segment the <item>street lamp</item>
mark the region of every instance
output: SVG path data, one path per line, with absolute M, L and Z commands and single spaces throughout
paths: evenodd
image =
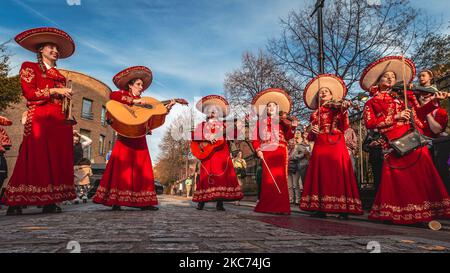
M 325 0 L 317 0 L 314 11 L 313 12 L 310 16 L 311 18 L 317 11 L 318 20 L 317 18 L 318 26 L 318 34 L 319 52 L 318 56 L 319 62 L 319 68 L 320 74 L 324 74 L 324 59 L 323 38 L 323 21 L 322 17 L 323 13 L 323 9 Z
M 361 92 L 354 98 L 356 98 L 359 103 L 358 102 L 358 109 L 360 113 L 359 124 L 359 141 L 360 161 L 360 176 L 361 186 L 364 181 L 364 171 L 363 152 L 362 147 L 363 143 L 362 136 L 362 122 L 363 116 L 362 111 L 359 104 L 360 103 L 363 103 L 369 99 L 369 98 L 365 92 Z

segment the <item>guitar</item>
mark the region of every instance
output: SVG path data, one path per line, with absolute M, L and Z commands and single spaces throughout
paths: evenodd
M 190 144 L 190 148 L 193 155 L 200 160 L 204 160 L 211 156 L 213 152 L 220 149 L 225 145 L 226 141 L 225 139 L 217 139 L 215 143 L 214 144 L 207 140 L 192 140 Z M 216 138 L 219 136 L 217 135 L 214 137 Z
M 129 106 L 120 102 L 113 100 L 108 101 L 106 104 L 108 122 L 117 133 L 128 138 L 138 138 L 146 135 L 150 131 L 163 125 L 165 121 L 165 116 L 167 115 L 168 111 L 165 105 L 169 104 L 171 100 L 164 101 L 160 101 L 150 97 L 142 97 L 141 100 L 145 101 L 145 105 L 137 105 Z M 188 105 L 187 101 L 183 99 L 175 99 L 176 102 L 183 105 Z

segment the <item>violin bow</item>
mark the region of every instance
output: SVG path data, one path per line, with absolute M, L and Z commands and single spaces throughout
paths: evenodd
M 404 97 L 405 103 L 405 107 L 408 108 L 407 97 L 406 83 L 405 72 L 405 59 L 403 53 L 402 55 L 402 70 L 403 86 Z
M 320 108 L 321 100 L 319 92 L 320 92 L 320 78 L 318 78 L 318 94 L 317 92 L 318 96 L 318 122 L 319 132 L 320 134 L 320 129 L 321 115 L 320 115 L 321 113 Z

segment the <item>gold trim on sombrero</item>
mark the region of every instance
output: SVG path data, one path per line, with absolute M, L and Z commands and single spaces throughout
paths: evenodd
M 131 80 L 139 78 L 143 81 L 143 91 L 147 89 L 150 85 L 152 82 L 153 78 L 152 71 L 148 68 L 144 66 L 134 66 L 125 69 L 116 74 L 113 78 L 113 82 L 116 86 L 118 88 L 122 90 L 128 90 L 128 84 Z
M 15 37 L 15 41 L 24 48 L 31 51 L 36 53 L 40 44 L 47 43 L 53 43 L 57 45 L 59 53 L 59 58 L 65 58 L 69 57 L 74 53 L 75 49 L 75 45 L 73 39 L 65 32 L 59 29 L 50 27 L 41 27 L 27 30 L 19 34 Z
M 344 98 L 347 94 L 347 88 L 345 84 L 341 78 L 333 74 L 321 74 L 312 79 L 306 86 L 303 93 L 303 98 L 305 105 L 309 108 L 314 110 L 317 109 L 318 101 L 318 94 L 320 89 L 324 87 L 328 88 L 331 92 L 334 100 L 340 100 Z
M 229 113 L 229 104 L 227 100 L 223 97 L 219 95 L 209 95 L 202 98 L 202 99 L 197 102 L 196 107 L 199 111 L 206 114 L 205 112 L 206 108 L 206 106 L 213 105 L 220 107 L 222 111 L 222 113 L 224 117 L 228 115 Z
M 279 110 L 288 113 L 291 111 L 292 104 L 292 100 L 289 94 L 285 91 L 281 89 L 277 88 L 269 88 L 260 92 L 253 98 L 252 103 L 254 110 L 259 114 L 257 115 L 262 115 L 268 103 L 275 102 L 279 106 Z
M 377 84 L 377 80 L 385 73 L 390 71 L 395 73 L 397 82 L 403 80 L 403 67 L 402 56 L 387 56 L 376 61 L 367 66 L 365 70 L 364 70 L 360 79 L 360 87 L 366 91 L 369 91 L 372 86 Z M 416 73 L 416 68 L 414 64 L 410 59 L 404 58 L 405 62 L 404 68 L 405 74 L 405 78 L 407 79 L 407 83 L 411 82 L 414 78 Z

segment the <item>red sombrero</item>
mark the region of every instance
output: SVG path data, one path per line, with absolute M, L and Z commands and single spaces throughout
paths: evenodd
M 208 106 L 212 105 L 220 107 L 222 111 L 222 113 L 224 117 L 228 115 L 229 113 L 229 104 L 227 100 L 223 97 L 219 95 L 209 95 L 202 98 L 202 99 L 197 102 L 196 107 L 200 112 L 204 113 Z
M 341 78 L 333 74 L 321 74 L 312 79 L 306 86 L 304 90 L 303 97 L 306 106 L 311 109 L 317 109 L 318 101 L 318 94 L 320 89 L 324 87 L 328 88 L 331 92 L 334 100 L 340 100 L 344 98 L 347 94 L 347 88 L 345 84 Z
M 253 98 L 252 103 L 254 109 L 258 115 L 262 115 L 268 103 L 273 102 L 279 106 L 279 110 L 288 113 L 290 112 L 292 105 L 292 100 L 288 93 L 282 89 L 276 88 L 270 88 L 260 92 Z
M 58 46 L 59 56 L 61 58 L 65 58 L 69 57 L 74 53 L 75 49 L 75 45 L 73 39 L 65 32 L 59 29 L 50 27 L 41 27 L 27 30 L 19 34 L 15 37 L 15 41 L 24 48 L 36 53 L 40 45 L 44 43 L 53 43 Z
M 366 91 L 369 91 L 372 86 L 376 85 L 379 78 L 385 73 L 389 71 L 394 72 L 396 76 L 397 81 L 403 81 L 403 70 L 405 73 L 405 78 L 408 83 L 412 81 L 416 73 L 416 69 L 414 63 L 410 59 L 404 58 L 404 64 L 402 60 L 402 56 L 387 56 L 376 61 L 372 63 L 364 70 L 360 79 L 360 87 Z
M 123 70 L 115 75 L 113 78 L 113 81 L 117 88 L 121 89 L 122 90 L 128 90 L 128 84 L 131 80 L 139 78 L 143 81 L 143 90 L 145 90 L 149 87 L 152 82 L 153 77 L 152 75 L 152 71 L 148 68 L 144 66 L 134 66 Z

